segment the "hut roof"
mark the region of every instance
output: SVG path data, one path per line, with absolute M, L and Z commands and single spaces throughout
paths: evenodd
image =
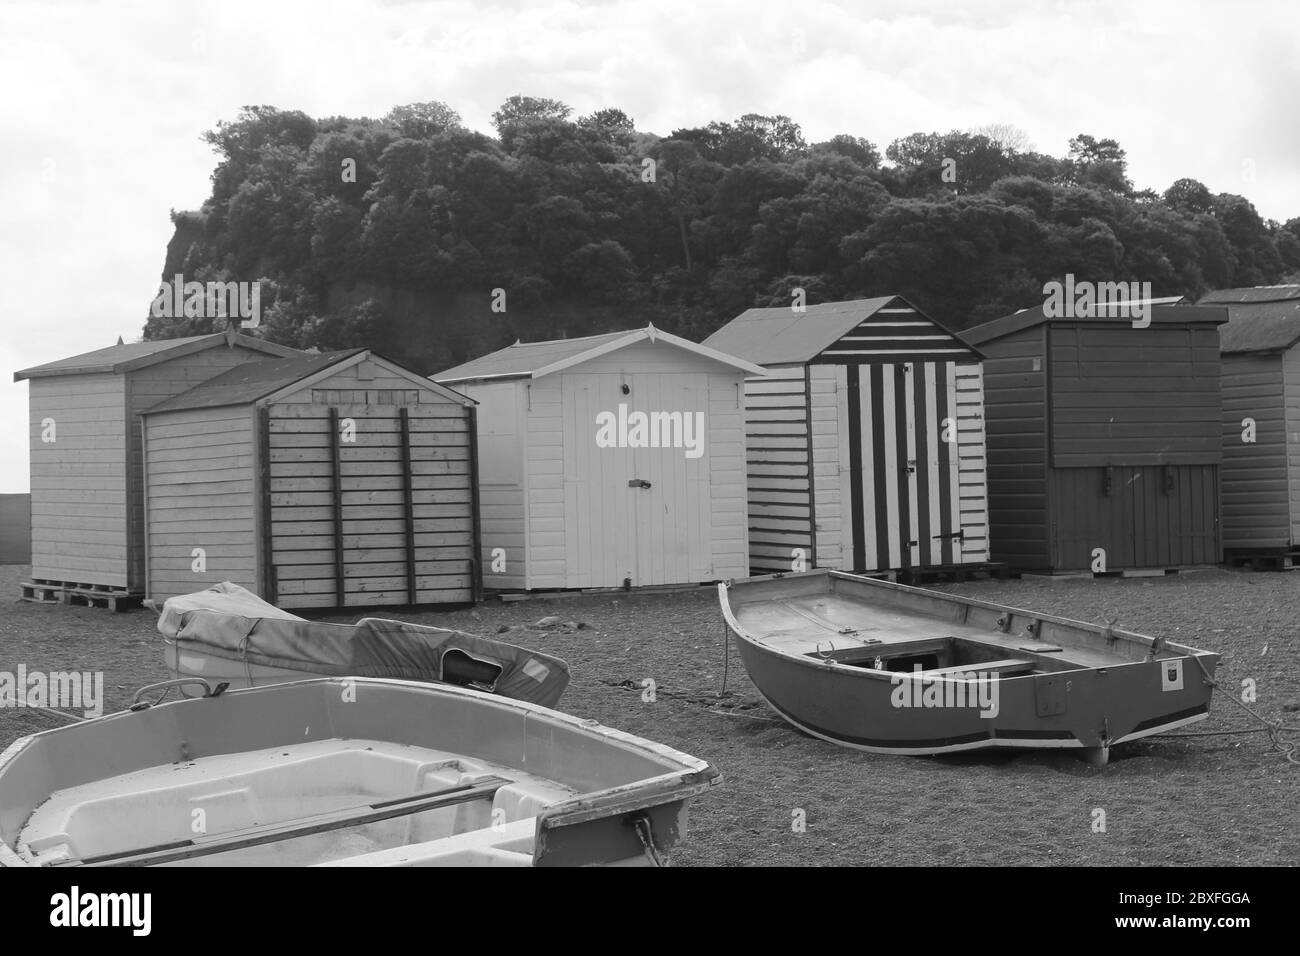
M 232 331 L 180 338 L 157 340 L 115 345 L 26 369 L 14 373 L 14 381 L 43 377 L 97 373 L 118 373 L 131 371 L 188 354 L 205 350 L 223 343 L 230 347 L 237 345 L 276 356 L 284 357 L 303 354 L 297 350 Z
M 1285 351 L 1300 342 L 1300 285 L 1273 286 L 1216 290 L 1202 297 L 1197 304 L 1213 304 L 1227 306 L 1229 322 L 1221 331 L 1221 353 L 1239 353 Z
M 354 364 L 369 356 L 410 379 L 413 386 L 430 389 L 462 405 L 477 404 L 466 396 L 430 381 L 412 370 L 364 348 L 299 355 L 291 358 L 245 363 L 220 374 L 183 393 L 148 408 L 141 414 L 150 415 L 165 412 L 249 404 L 272 397 L 315 376 L 348 364 Z
M 763 370 L 748 362 L 705 345 L 697 344 L 648 325 L 644 328 L 599 334 L 585 337 L 524 343 L 520 342 L 432 376 L 437 382 L 450 383 L 488 379 L 539 378 L 642 341 L 662 342 L 752 374 L 762 374 Z
M 884 321 L 896 310 L 907 310 L 916 314 L 952 339 L 951 345 L 966 353 L 974 351 L 944 326 L 917 309 L 899 295 L 809 305 L 799 313 L 788 306 L 748 309 L 705 340 L 705 346 L 729 352 L 761 365 L 802 364 L 811 361 L 869 320 Z M 897 350 L 916 344 L 920 339 L 904 330 L 898 330 L 879 340 L 879 345 Z M 926 346 L 929 351 L 935 347 L 933 330 L 928 331 Z
M 1063 325 L 1096 322 L 1130 322 L 1129 318 L 1118 313 L 1091 317 L 1075 316 L 1048 316 L 1041 305 L 967 329 L 960 333 L 963 340 L 979 345 L 1034 326 L 1050 323 Z M 1135 300 L 1128 305 L 1150 305 L 1152 325 L 1184 325 L 1202 323 L 1224 324 L 1227 320 L 1227 312 L 1223 307 L 1181 304 L 1181 296 L 1161 299 Z

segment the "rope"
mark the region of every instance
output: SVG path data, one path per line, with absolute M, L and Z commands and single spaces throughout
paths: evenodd
M 83 722 L 86 718 L 67 713 L 49 708 L 36 705 L 26 705 L 23 709 L 36 710 L 43 713 L 61 718 L 70 722 Z
M 724 657 L 724 670 L 721 689 L 719 695 L 721 697 L 725 696 L 728 677 L 729 663 L 730 633 L 725 617 L 722 619 L 723 627 Z
M 649 817 L 645 815 L 637 816 L 632 822 L 634 829 L 643 848 L 644 853 L 654 867 L 668 867 L 668 860 L 657 847 L 655 843 L 651 823 Z
M 1263 726 L 1247 731 L 1232 731 L 1222 732 L 1222 736 L 1236 733 L 1261 732 L 1268 734 L 1272 747 L 1291 764 L 1300 766 L 1296 753 L 1300 747 L 1300 743 L 1283 738 L 1282 733 L 1296 732 L 1299 728 L 1287 727 L 1281 720 L 1273 721 L 1263 716 L 1238 699 L 1234 688 L 1232 693 L 1211 677 L 1199 656 L 1193 654 L 1192 658 L 1202 670 L 1204 680 L 1207 685 L 1217 690 Z M 1221 733 L 1162 735 L 1163 736 L 1217 736 Z

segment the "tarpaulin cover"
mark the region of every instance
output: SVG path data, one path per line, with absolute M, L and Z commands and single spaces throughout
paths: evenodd
M 272 606 L 241 586 L 225 581 L 206 590 L 166 600 L 158 624 L 159 632 L 189 653 L 303 672 L 304 676 L 363 677 L 448 682 L 481 687 L 494 677 L 493 693 L 553 708 L 559 700 L 570 678 L 567 664 L 558 658 L 458 631 L 370 617 L 350 626 L 309 621 Z M 469 683 L 466 673 L 491 674 Z

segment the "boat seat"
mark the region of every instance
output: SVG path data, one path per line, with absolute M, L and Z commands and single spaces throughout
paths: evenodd
M 1025 673 L 1033 670 L 1036 665 L 1030 661 L 1018 659 L 1006 659 L 974 663 L 934 669 L 917 672 L 922 676 L 929 677 L 948 677 L 973 672 L 984 674 L 992 673 L 1007 674 Z

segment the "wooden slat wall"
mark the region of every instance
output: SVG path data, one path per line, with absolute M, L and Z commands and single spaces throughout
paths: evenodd
M 953 369 L 954 386 L 953 399 L 955 412 L 958 491 L 959 499 L 957 510 L 959 525 L 964 534 L 955 556 L 957 563 L 980 563 L 990 560 L 987 453 L 987 438 L 982 366 L 978 363 L 957 363 Z
M 397 406 L 338 406 L 338 419 L 355 421 L 355 443 L 338 443 L 343 586 L 342 601 L 336 592 L 334 466 L 334 436 L 330 427 L 330 409 L 310 403 L 274 403 L 269 410 L 271 548 L 280 605 L 288 608 L 408 604 L 406 489 L 401 424 Z M 442 401 L 409 405 L 410 477 L 414 538 L 416 603 L 459 602 L 473 600 L 475 548 L 469 415 L 464 407 Z
M 811 461 L 808 454 L 809 428 L 805 367 L 801 365 L 768 369 L 770 376 L 745 381 L 745 436 L 748 479 L 748 500 L 749 570 L 754 574 L 791 571 L 794 549 L 803 549 L 809 567 L 813 566 L 814 547 Z
M 1053 469 L 1050 474 L 1054 534 L 1051 541 L 1051 565 L 1058 570 L 1090 570 L 1093 548 L 1106 550 L 1106 571 L 1213 564 L 1222 561 L 1219 526 L 1218 465 L 1113 466 L 1108 495 L 1105 488 L 1107 469 L 1101 467 Z
M 1045 328 L 1039 325 L 982 345 L 986 357 L 983 365 L 991 558 L 1016 568 L 1039 569 L 1048 568 L 1047 441 L 1047 381 L 1045 367 Z
M 145 576 L 144 513 L 145 490 L 141 441 L 143 433 L 140 412 L 167 399 L 178 395 L 231 368 L 249 361 L 258 361 L 273 358 L 265 353 L 238 346 L 231 347 L 221 344 L 214 347 L 179 357 L 125 374 L 127 410 L 126 450 L 129 482 L 128 505 L 128 576 L 131 587 L 143 589 Z
M 1223 541 L 1225 549 L 1257 550 L 1287 548 L 1292 541 L 1287 458 L 1288 433 L 1284 400 L 1283 357 L 1278 355 L 1222 355 L 1223 420 L 1222 425 L 1223 461 L 1221 470 Z M 1243 420 L 1248 417 L 1255 421 L 1255 442 L 1243 442 Z
M 1154 325 L 1142 330 L 1126 325 L 1063 323 L 1050 326 L 1048 339 L 1051 367 L 1050 428 L 1052 463 L 1056 468 L 1114 464 L 1139 465 L 1217 463 L 1221 456 L 1221 414 L 1218 330 L 1212 327 Z
M 128 498 L 128 465 L 125 385 L 122 377 L 107 373 L 30 379 L 29 383 L 32 533 L 32 575 L 36 578 L 120 587 L 129 585 Z M 48 417 L 56 421 L 56 442 L 42 442 L 42 421 Z
M 460 391 L 479 403 L 476 416 L 479 472 L 480 522 L 482 542 L 480 556 L 485 587 L 506 590 L 524 589 L 526 579 L 524 453 L 525 442 L 523 409 L 524 384 L 516 382 L 459 386 Z M 493 554 L 498 548 L 503 552 L 505 564 L 503 570 L 493 570 Z
M 148 532 L 149 597 L 159 600 L 196 591 L 227 580 L 253 590 L 258 590 L 255 518 L 254 426 L 250 408 L 244 407 L 188 410 L 147 417 Z M 194 571 L 195 548 L 203 549 L 205 569 Z
M 1289 546 L 1294 547 L 1300 544 L 1300 349 L 1292 348 L 1283 356 L 1285 425 L 1287 440 L 1286 456 L 1287 460 L 1290 538 Z
M 738 373 L 714 373 L 708 375 L 707 443 L 708 471 L 709 542 L 711 565 L 704 580 L 743 577 L 750 573 L 745 426 L 745 387 Z

